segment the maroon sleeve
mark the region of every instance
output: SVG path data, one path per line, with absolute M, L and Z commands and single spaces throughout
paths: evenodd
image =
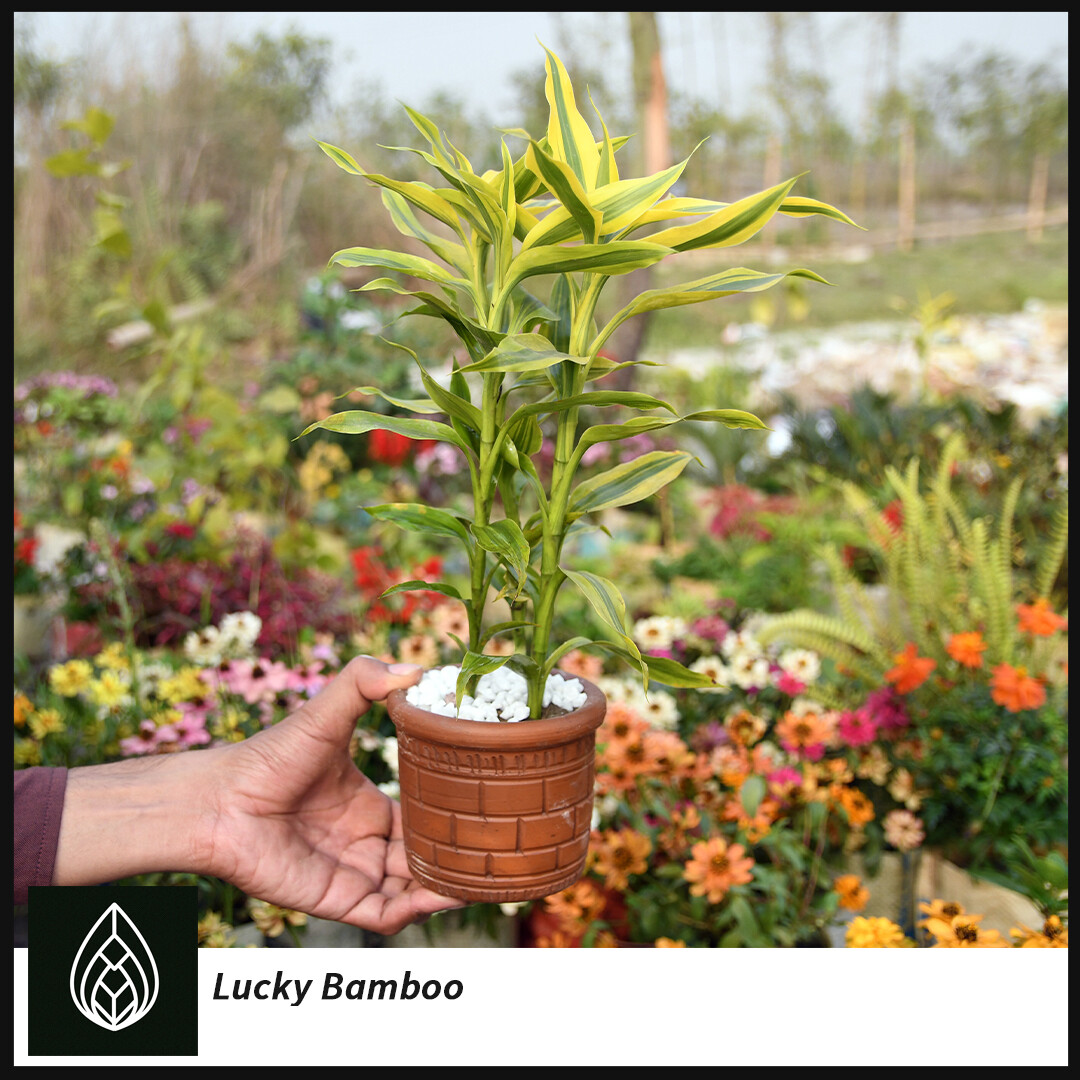
M 14 904 L 28 903 L 28 889 L 30 885 L 50 885 L 56 856 L 67 777 L 66 768 L 36 767 L 14 772 Z

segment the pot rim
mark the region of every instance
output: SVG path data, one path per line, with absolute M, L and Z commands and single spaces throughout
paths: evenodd
M 413 705 L 406 700 L 406 690 L 396 688 L 387 696 L 386 705 L 395 726 L 400 724 L 410 735 L 447 745 L 480 748 L 496 745 L 501 749 L 525 748 L 539 744 L 566 741 L 596 730 L 604 720 L 607 703 L 605 695 L 596 685 L 580 676 L 567 676 L 565 672 L 558 672 L 567 678 L 578 678 L 586 694 L 586 702 L 576 710 L 561 716 L 511 722 L 486 722 L 442 716 Z

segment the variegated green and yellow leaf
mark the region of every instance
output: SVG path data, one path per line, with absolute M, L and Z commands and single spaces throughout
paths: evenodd
M 517 522 L 509 519 L 503 519 L 486 525 L 472 524 L 471 529 L 477 543 L 485 550 L 493 554 L 512 571 L 516 580 L 519 594 L 527 579 L 531 551 L 530 546 Z
M 654 494 L 673 480 L 682 472 L 693 456 L 685 451 L 654 451 L 614 467 L 579 484 L 572 494 L 569 508 L 571 512 L 586 513 L 636 503 Z
M 468 549 L 472 547 L 472 538 L 462 522 L 448 512 L 422 504 L 400 503 L 393 503 L 364 507 L 367 513 L 378 520 L 388 521 L 408 531 L 447 537 L 460 540 Z
M 352 157 L 345 151 L 329 143 L 315 139 L 317 144 L 329 158 L 343 170 L 353 175 L 366 175 L 364 171 Z
M 569 570 L 563 567 L 563 572 L 581 592 L 603 624 L 613 630 L 629 652 L 640 660 L 640 652 L 632 638 L 628 622 L 625 602 L 617 586 L 607 578 L 590 572 Z
M 382 200 L 389 213 L 391 220 L 400 233 L 421 241 L 438 257 L 453 267 L 463 275 L 468 275 L 470 267 L 470 257 L 464 246 L 435 233 L 425 226 L 416 215 L 410 203 L 401 194 L 385 188 L 382 193 Z
M 461 367 L 464 373 L 489 371 L 518 372 L 542 370 L 564 361 L 582 365 L 588 363 L 589 358 L 570 355 L 554 349 L 549 340 L 541 335 L 532 333 L 507 336 L 481 361 Z
M 811 198 L 788 196 L 780 206 L 779 212 L 787 216 L 800 217 L 815 215 L 821 215 L 835 219 L 865 231 L 864 227 L 860 226 L 840 210 L 826 203 Z
M 414 277 L 435 282 L 450 288 L 468 289 L 469 284 L 466 280 L 456 277 L 432 261 L 419 256 L 386 250 L 358 247 L 341 250 L 332 256 L 328 264 L 349 267 L 370 267 L 392 270 Z
M 540 274 L 558 274 L 579 272 L 596 273 L 612 276 L 624 274 L 656 263 L 671 253 L 670 248 L 644 241 L 613 241 L 605 244 L 534 248 L 518 253 L 512 263 L 503 292 L 508 293 L 524 279 Z
M 526 238 L 526 247 L 533 233 L 542 233 L 551 217 L 572 221 L 576 229 L 572 229 L 568 238 L 579 234 L 587 244 L 596 244 L 602 224 L 602 214 L 592 203 L 581 181 L 569 165 L 547 154 L 533 141 L 528 152 L 528 161 L 531 168 L 560 202 L 561 206 L 546 217 Z
M 732 246 L 743 242 L 757 233 L 779 209 L 798 177 L 733 203 L 697 222 L 673 227 L 650 235 L 651 242 L 667 245 L 677 251 L 695 250 L 700 248 Z
M 467 444 L 452 428 L 444 424 L 428 420 L 391 417 L 364 411 L 347 411 L 335 414 L 311 424 L 301 433 L 301 437 L 320 429 L 346 434 L 363 434 L 376 430 L 387 430 L 415 440 L 433 440 L 452 444 L 467 451 Z
M 586 190 L 590 191 L 595 187 L 599 164 L 599 155 L 595 138 L 577 107 L 572 83 L 562 63 L 556 55 L 545 47 L 547 74 L 545 92 L 550 109 L 547 139 L 552 157 L 568 165 Z

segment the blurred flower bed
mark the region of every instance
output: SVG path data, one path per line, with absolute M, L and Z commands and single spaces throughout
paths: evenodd
M 914 395 L 872 378 L 866 363 L 835 363 L 811 351 L 768 363 L 783 372 L 764 386 L 789 391 L 770 433 L 685 434 L 700 463 L 692 482 L 620 511 L 573 535 L 578 557 L 621 582 L 641 653 L 668 656 L 715 677 L 716 691 L 643 689 L 595 655 L 568 653 L 560 667 L 598 683 L 610 702 L 598 742 L 595 819 L 587 875 L 570 890 L 532 905 L 469 909 L 477 928 L 515 916 L 523 943 L 542 946 L 809 946 L 842 939 L 849 947 L 1067 947 L 1067 553 L 1058 512 L 1068 501 L 1067 395 L 1032 310 L 1012 322 L 966 323 L 934 330 L 934 369 L 971 378 L 929 378 Z M 287 354 L 251 369 L 222 361 L 232 346 L 190 327 L 158 342 L 162 360 L 141 385 L 59 371 L 17 384 L 14 396 L 15 766 L 79 765 L 242 740 L 285 716 L 358 652 L 430 666 L 457 660 L 466 617 L 461 604 L 433 590 L 383 594 L 396 583 L 452 578 L 466 569 L 438 538 L 386 527 L 362 508 L 405 500 L 452 508 L 463 493 L 460 470 L 445 445 L 413 442 L 386 432 L 363 438 L 298 433 L 348 400 L 408 416 L 410 358 L 380 338 L 395 312 L 373 307 L 330 276 L 312 279 L 301 301 L 302 334 Z M 888 547 L 913 530 L 910 509 L 887 478 L 912 456 L 949 474 L 958 522 L 1008 515 L 1009 583 L 993 608 L 976 604 L 912 629 L 897 615 L 898 644 L 849 636 L 841 649 L 769 632 L 770 624 L 802 609 L 838 621 L 845 602 L 835 571 L 885 611 L 896 590 Z M 302 939 L 305 919 L 204 879 L 201 945 L 232 946 L 240 923 Z M 958 896 L 930 895 L 924 867 L 939 856 L 1027 898 L 1029 921 L 997 926 Z M 676 407 L 711 397 L 752 408 L 744 359 L 707 370 L 655 376 Z M 355 762 L 389 793 L 396 791 L 396 739 L 383 710 L 373 709 L 354 737 Z M 879 870 L 901 866 L 904 888 L 890 917 L 868 913 Z M 1000 389 L 1053 369 L 1040 411 Z M 440 359 L 440 343 L 394 326 L 395 340 Z M 572 637 L 593 617 L 569 598 L 562 625 Z M 645 436 L 617 444 L 624 458 L 655 450 L 662 442 Z M 873 520 L 854 511 L 845 483 L 858 490 Z M 245 373 L 231 384 L 218 376 L 239 366 Z M 506 618 L 493 596 L 490 623 Z

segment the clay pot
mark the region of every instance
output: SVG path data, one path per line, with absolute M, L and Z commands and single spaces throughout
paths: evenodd
M 404 690 L 392 691 L 386 705 L 397 730 L 401 811 L 408 864 L 415 879 L 439 894 L 472 902 L 513 902 L 539 898 L 567 888 L 583 875 L 589 840 L 594 788 L 595 734 L 606 713 L 606 700 L 596 685 L 581 679 L 588 700 L 579 710 L 557 717 L 506 723 L 479 722 L 440 716 L 408 704 Z

